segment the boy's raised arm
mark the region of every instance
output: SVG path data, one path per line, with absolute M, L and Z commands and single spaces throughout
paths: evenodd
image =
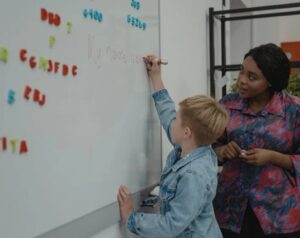
M 176 116 L 176 113 L 174 101 L 172 100 L 164 86 L 163 82 L 161 78 L 161 70 L 159 60 L 153 55 L 149 55 L 151 56 L 144 57 L 144 60 L 146 67 L 148 75 L 152 83 L 153 89 L 154 90 L 153 97 L 160 121 L 167 135 L 170 142 L 174 145 L 172 138 L 171 127 L 172 129 L 172 123 Z

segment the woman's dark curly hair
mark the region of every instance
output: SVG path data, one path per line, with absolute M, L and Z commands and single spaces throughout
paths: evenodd
M 268 81 L 271 85 L 271 88 L 275 91 L 280 91 L 284 89 L 288 86 L 288 82 L 290 73 L 290 62 L 283 50 L 279 47 L 272 43 L 261 45 L 252 49 L 247 53 L 245 54 L 244 59 L 249 56 L 253 58 L 256 63 L 258 67 L 262 72 L 264 76 Z

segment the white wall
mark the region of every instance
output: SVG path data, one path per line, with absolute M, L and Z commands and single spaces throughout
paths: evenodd
M 184 1 L 178 0 L 161 0 L 161 57 L 169 60 L 169 65 L 162 68 L 162 76 L 166 87 L 169 91 L 176 103 L 189 96 L 197 94 L 208 94 L 209 90 L 208 85 L 208 70 L 209 66 L 208 62 L 208 11 L 209 7 L 214 7 L 216 11 L 222 9 L 222 0 L 207 0 L 203 1 L 195 0 L 188 0 Z M 166 157 L 171 148 L 169 143 L 164 135 L 163 140 L 163 158 L 167 158 Z
M 280 42 L 285 41 L 293 41 L 300 40 L 300 34 L 298 30 L 300 26 L 299 22 L 300 20 L 300 15 L 293 16 L 286 16 L 269 18 L 265 18 L 258 20 L 254 20 L 253 27 L 253 38 L 254 36 L 253 42 L 254 46 L 256 46 L 265 43 L 272 42 L 276 44 L 280 45 Z M 253 0 L 253 6 L 260 6 L 282 4 L 295 3 L 299 3 L 299 0 Z M 284 11 L 292 11 L 299 10 L 299 8 L 291 8 Z
M 245 20 L 233 21 L 230 22 L 231 28 L 231 33 L 230 31 L 231 39 L 231 63 L 234 64 L 241 63 L 244 55 L 249 49 L 255 46 L 265 43 L 271 42 L 275 43 L 279 45 L 281 41 L 287 41 L 291 39 L 299 39 L 300 31 L 294 30 L 299 28 L 299 15 L 295 16 L 289 16 L 281 17 L 265 18 L 249 20 Z M 230 0 L 231 8 L 256 7 L 260 6 L 282 4 L 299 2 L 299 0 L 234 0 Z M 258 11 L 253 14 L 270 13 L 274 11 Z M 233 16 L 245 15 L 252 14 L 251 11 L 243 14 L 234 14 Z M 232 77 L 236 77 L 237 73 L 232 73 Z
M 230 22 L 231 28 L 230 36 L 231 35 L 230 43 L 231 41 L 231 63 L 236 64 L 241 62 L 245 53 L 251 48 L 262 44 L 272 42 L 278 45 L 284 41 L 300 41 L 300 31 L 298 30 L 300 26 L 300 15 L 293 16 L 289 16 L 277 17 L 235 21 Z M 299 3 L 299 0 L 230 0 L 231 8 L 236 8 L 249 7 L 256 7 L 261 6 L 294 3 Z M 271 13 L 279 10 L 275 10 L 273 11 L 258 11 L 254 14 Z M 299 10 L 300 8 L 296 8 L 292 9 L 286 9 L 283 11 L 292 11 Z M 237 76 L 237 72 L 233 72 L 231 76 L 235 79 Z M 246 13 L 245 15 L 252 14 L 250 13 Z M 237 16 L 238 14 L 233 15 Z
M 253 46 L 256 46 L 267 43 L 272 42 L 278 45 L 279 43 L 279 18 L 277 17 L 271 17 L 273 18 L 268 18 L 254 19 L 253 22 Z M 278 0 L 278 3 L 277 3 L 273 0 L 272 1 L 268 0 L 253 0 L 253 5 L 254 7 L 258 6 L 262 6 L 269 5 L 280 4 Z M 270 13 L 270 11 L 261 11 L 254 13 L 257 14 Z
M 242 2 L 243 2 L 245 6 L 250 7 L 252 7 L 252 0 L 242 0 Z M 236 0 L 232 0 L 230 1 L 234 1 Z
M 283 41 L 296 41 L 300 40 L 300 31 L 298 31 L 300 24 L 300 15 L 293 16 L 289 16 L 266 18 L 256 19 L 250 20 L 232 21 L 231 24 L 231 57 L 232 63 L 238 63 L 242 58 L 248 49 L 261 44 L 272 42 L 279 45 Z M 230 0 L 232 8 L 240 7 L 241 1 L 248 7 L 256 7 L 261 6 L 282 4 L 295 3 L 299 3 L 299 0 Z M 258 11 L 254 14 L 270 13 L 275 11 Z M 287 9 L 283 11 L 299 10 L 300 8 L 295 9 Z
M 230 43 L 231 55 L 231 63 L 234 64 L 239 64 L 243 58 L 243 56 L 248 49 L 250 49 L 252 45 L 252 21 L 250 20 L 242 20 L 238 21 L 230 21 L 230 28 L 231 32 L 230 33 L 231 37 L 230 39 L 231 45 Z M 246 8 L 246 5 L 240 0 L 231 0 L 230 3 L 231 3 L 230 8 L 233 9 L 239 9 Z M 240 14 L 235 14 L 232 16 L 238 16 L 249 15 L 249 13 L 244 13 Z
M 208 94 L 209 90 L 208 85 L 208 70 L 209 66 L 208 61 L 208 11 L 209 7 L 213 7 L 217 10 L 222 10 L 222 0 L 161 0 L 161 57 L 170 63 L 166 66 L 162 66 L 162 77 L 166 87 L 169 91 L 176 103 L 185 98 L 197 94 Z M 123 231 L 119 229 L 119 225 L 114 225 L 92 238 L 120 238 L 126 236 Z M 165 136 L 163 138 L 163 149 L 162 154 L 165 159 L 171 148 Z
M 289 16 L 282 18 L 282 20 L 280 22 L 280 42 L 295 41 L 300 41 L 300 30 L 299 32 L 300 24 L 300 15 L 297 15 L 293 16 Z

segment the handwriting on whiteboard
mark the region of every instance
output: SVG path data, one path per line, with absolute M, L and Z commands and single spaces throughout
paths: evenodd
M 93 36 L 91 33 L 88 37 L 88 53 L 87 51 L 88 60 L 94 64 L 99 70 L 103 65 L 110 64 L 143 64 L 143 59 L 141 55 L 137 55 L 127 52 L 123 49 L 117 49 L 114 47 L 110 45 L 102 46 L 97 45 L 94 34 Z

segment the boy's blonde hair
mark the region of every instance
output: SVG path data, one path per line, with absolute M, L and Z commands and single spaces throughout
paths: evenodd
M 181 116 L 183 126 L 187 126 L 191 129 L 194 134 L 194 139 L 198 146 L 203 145 L 208 145 L 212 143 L 223 134 L 224 130 L 228 123 L 229 116 L 225 108 L 220 104 L 210 97 L 202 95 L 198 95 L 196 96 L 190 97 L 180 102 L 179 105 L 180 109 L 179 112 Z

